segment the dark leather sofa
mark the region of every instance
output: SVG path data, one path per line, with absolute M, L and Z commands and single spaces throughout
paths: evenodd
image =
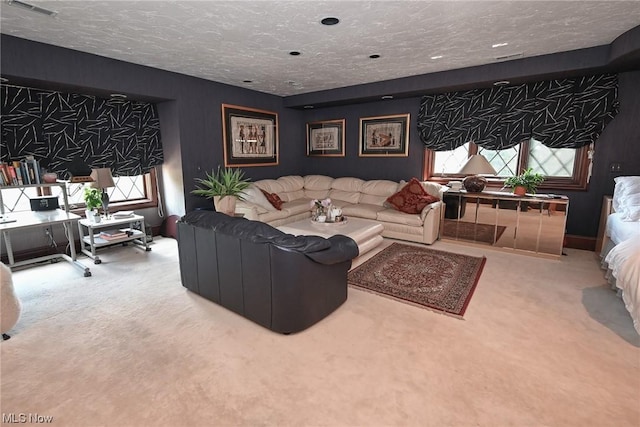
M 351 238 L 339 235 L 327 239 L 316 236 L 294 236 L 284 233 L 265 223 L 232 217 L 212 211 L 193 211 L 181 218 L 177 224 L 177 235 L 182 285 L 188 289 L 241 315 L 273 331 L 286 334 L 301 331 L 323 319 L 347 300 L 347 275 L 352 259 L 358 255 L 357 245 Z

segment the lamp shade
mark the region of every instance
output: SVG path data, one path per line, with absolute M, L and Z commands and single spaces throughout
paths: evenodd
M 110 168 L 99 168 L 97 169 L 93 169 L 90 176 L 93 178 L 93 183 L 90 185 L 93 187 L 102 189 L 115 186 L 111 173 Z
M 495 175 L 496 171 L 490 163 L 481 155 L 472 155 L 467 161 L 464 166 L 460 169 L 459 173 L 465 175 Z
M 488 161 L 481 155 L 472 155 L 458 173 L 466 175 L 463 181 L 463 185 L 468 192 L 479 192 L 483 191 L 487 183 L 487 179 L 483 175 L 495 175 L 496 171 Z

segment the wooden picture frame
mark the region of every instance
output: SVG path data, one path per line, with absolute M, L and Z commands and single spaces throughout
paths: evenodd
M 403 114 L 360 118 L 360 132 L 359 136 L 360 144 L 359 156 L 384 157 L 408 157 L 410 113 Z
M 345 119 L 318 121 L 307 123 L 307 156 L 336 157 L 345 157 Z
M 271 166 L 278 165 L 279 146 L 278 135 L 278 113 L 263 110 L 227 104 L 222 104 L 222 117 L 224 160 L 225 167 Z

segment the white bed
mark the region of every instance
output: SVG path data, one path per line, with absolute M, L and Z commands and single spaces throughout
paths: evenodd
M 606 276 L 612 287 L 617 290 L 632 318 L 635 329 L 640 335 L 640 204 L 636 201 L 640 200 L 640 177 L 617 177 L 612 206 L 617 210 L 608 215 L 606 224 L 605 241 L 601 254 L 603 268 L 607 270 Z
M 606 230 L 607 236 L 613 243 L 615 245 L 619 244 L 633 237 L 640 237 L 640 221 L 624 221 L 621 213 L 614 212 L 609 215 L 607 219 Z

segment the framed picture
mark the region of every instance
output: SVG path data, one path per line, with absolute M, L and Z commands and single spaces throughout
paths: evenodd
M 279 149 L 278 138 L 278 114 L 273 112 L 226 104 L 222 104 L 223 137 L 224 151 L 224 161 L 225 167 L 269 166 L 278 164 L 278 153 Z
M 322 156 L 345 157 L 345 119 L 320 121 L 307 123 L 307 156 Z
M 408 156 L 408 150 L 410 113 L 405 114 L 360 118 L 360 145 L 359 156 L 387 156 L 404 157 Z

